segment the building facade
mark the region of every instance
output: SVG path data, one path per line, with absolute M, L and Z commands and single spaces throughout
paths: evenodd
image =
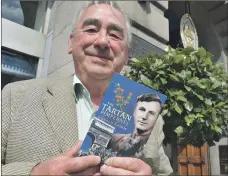
M 73 20 L 76 14 L 86 1 L 22 1 L 16 0 L 14 1 L 2 0 L 2 88 L 6 83 L 27 79 L 43 77 L 62 77 L 74 74 L 74 66 L 72 56 L 67 54 L 68 40 L 73 26 Z M 226 1 L 200 2 L 162 1 L 118 1 L 118 3 L 131 20 L 132 24 L 132 41 L 129 58 L 145 55 L 148 51 L 154 53 L 163 53 L 167 50 L 168 46 L 177 47 L 180 42 L 180 20 L 183 14 L 190 13 L 195 24 L 199 40 L 199 46 L 202 46 L 212 53 L 214 62 L 221 62 L 226 70 L 228 70 L 228 62 L 227 58 L 228 48 L 227 44 L 228 38 L 227 26 L 228 20 L 227 9 L 228 5 Z M 213 147 L 210 147 L 207 152 L 211 156 L 208 160 L 209 169 L 209 173 L 213 175 L 225 174 L 224 169 L 228 164 L 227 158 L 220 156 L 222 151 L 227 148 L 228 143 L 226 138 L 224 138 Z M 180 170 L 177 166 L 179 153 L 171 145 L 164 148 L 171 162 L 175 172 Z M 224 165 L 221 160 L 227 164 Z

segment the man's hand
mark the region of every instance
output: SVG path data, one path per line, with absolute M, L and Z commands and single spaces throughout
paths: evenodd
M 80 174 L 80 175 L 84 174 L 88 175 L 92 175 L 98 172 L 99 172 L 100 167 L 97 165 L 99 165 L 101 161 L 100 157 L 96 156 L 89 156 L 75 157 L 76 153 L 79 151 L 82 144 L 81 140 L 74 146 L 70 149 L 61 155 L 55 157 L 45 161 L 35 166 L 31 172 L 31 175 L 57 175 Z
M 100 169 L 100 173 L 103 175 L 152 175 L 152 170 L 150 166 L 143 161 L 139 159 L 135 158 L 125 157 L 113 157 L 108 159 L 107 159 L 105 163 Z

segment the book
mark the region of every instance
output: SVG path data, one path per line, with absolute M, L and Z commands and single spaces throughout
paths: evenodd
M 143 155 L 143 150 L 148 139 L 152 131 L 158 117 L 167 98 L 167 96 L 141 84 L 127 78 L 115 72 L 102 100 L 102 101 L 98 109 L 95 114 L 95 116 L 84 140 L 78 155 L 80 156 L 93 155 L 97 155 L 101 157 L 103 163 L 107 158 L 115 156 L 142 157 Z

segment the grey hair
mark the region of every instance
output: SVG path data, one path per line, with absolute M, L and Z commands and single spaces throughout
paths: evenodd
M 127 37 L 128 47 L 130 48 L 132 37 L 131 29 L 131 25 L 130 21 L 128 17 L 120 7 L 117 3 L 118 2 L 112 1 L 99 0 L 97 1 L 93 0 L 87 3 L 84 3 L 80 9 L 75 16 L 73 20 L 73 23 L 71 35 L 75 34 L 76 30 L 76 25 L 81 16 L 83 11 L 87 8 L 93 5 L 98 4 L 107 4 L 111 6 L 111 7 L 116 9 L 120 11 L 124 17 L 126 22 L 127 32 Z

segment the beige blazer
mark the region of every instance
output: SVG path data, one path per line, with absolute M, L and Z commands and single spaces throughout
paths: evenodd
M 29 175 L 34 166 L 43 161 L 62 153 L 74 145 L 78 140 L 78 132 L 75 96 L 73 88 L 73 77 L 69 77 L 65 78 L 58 78 L 54 79 L 44 78 L 17 82 L 15 83 L 9 84 L 2 90 L 2 147 L 1 151 L 2 173 L 4 175 Z M 161 119 L 157 121 L 156 130 L 153 130 L 155 137 L 149 139 L 147 147 L 145 151 L 146 156 L 150 161 L 152 163 L 153 175 L 169 175 L 172 171 L 168 158 L 164 153 L 163 147 L 161 146 L 164 135 L 162 131 L 163 121 Z

